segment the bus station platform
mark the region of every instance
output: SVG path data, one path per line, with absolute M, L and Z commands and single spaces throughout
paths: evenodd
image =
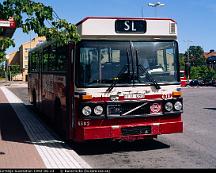
M 50 168 L 51 169 L 76 169 L 91 168 L 78 154 L 63 141 L 58 138 L 48 127 L 35 116 L 33 111 L 28 110 L 20 99 L 4 85 L 0 85 L 0 169 L 33 169 L 37 168 L 44 169 Z

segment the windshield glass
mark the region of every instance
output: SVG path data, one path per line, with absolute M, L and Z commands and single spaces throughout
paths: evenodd
M 153 84 L 148 80 L 146 78 L 146 73 L 152 76 L 156 82 L 169 84 L 170 83 L 175 83 L 180 80 L 178 80 L 177 67 L 178 67 L 177 56 L 177 43 L 173 41 L 159 42 L 127 41 L 82 41 L 78 46 L 78 55 L 76 63 L 77 70 L 76 71 L 76 81 L 77 85 L 81 87 L 102 86 L 108 86 L 117 80 L 116 86 L 121 85 L 140 85 Z

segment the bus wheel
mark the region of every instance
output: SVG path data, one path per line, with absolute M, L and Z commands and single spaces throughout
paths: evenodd
M 60 128 L 61 124 L 61 111 L 62 113 L 61 106 L 61 102 L 59 98 L 57 98 L 55 99 L 54 108 L 54 125 L 58 130 Z
M 36 94 L 35 90 L 33 90 L 32 95 L 32 103 L 34 108 L 36 108 Z

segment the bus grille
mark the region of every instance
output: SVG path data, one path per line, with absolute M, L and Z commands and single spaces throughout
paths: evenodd
M 116 104 L 109 105 L 107 106 L 107 114 L 108 116 L 111 115 L 112 116 L 112 115 L 119 116 L 120 115 L 120 116 L 123 116 L 126 113 L 126 115 L 145 115 L 145 114 L 149 114 L 150 112 L 149 104 L 147 103 L 146 105 L 144 102 L 116 103 Z M 137 108 L 138 106 L 141 106 L 140 108 L 136 109 L 135 108 Z M 131 111 L 131 110 L 135 109 L 134 111 Z M 142 105 L 145 104 L 144 106 L 141 106 Z M 129 111 L 131 111 L 130 113 Z M 127 113 L 128 111 L 129 113 Z
M 134 127 L 122 128 L 121 131 L 122 135 L 125 136 L 132 135 L 147 134 L 151 134 L 151 126 L 142 126 L 138 127 Z

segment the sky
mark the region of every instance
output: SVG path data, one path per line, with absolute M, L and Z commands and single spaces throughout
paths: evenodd
M 216 50 L 216 0 L 160 0 L 161 4 L 162 3 L 166 5 L 155 8 L 147 5 L 148 3 L 152 3 L 159 2 L 156 0 L 35 0 L 43 3 L 52 7 L 61 19 L 65 19 L 70 22 L 74 24 L 78 23 L 79 21 L 88 16 L 130 17 L 149 17 L 170 18 L 174 19 L 177 23 L 178 31 L 178 37 L 179 49 L 180 53 L 184 53 L 188 48 L 190 46 L 200 46 L 207 52 L 212 49 Z M 17 48 L 24 42 L 28 41 L 35 36 L 34 33 L 28 35 L 22 33 L 21 29 L 17 29 L 13 37 L 16 44 L 15 48 L 10 47 L 7 51 L 8 54 L 19 49 Z M 4 0 L 0 0 L 1 3 Z

